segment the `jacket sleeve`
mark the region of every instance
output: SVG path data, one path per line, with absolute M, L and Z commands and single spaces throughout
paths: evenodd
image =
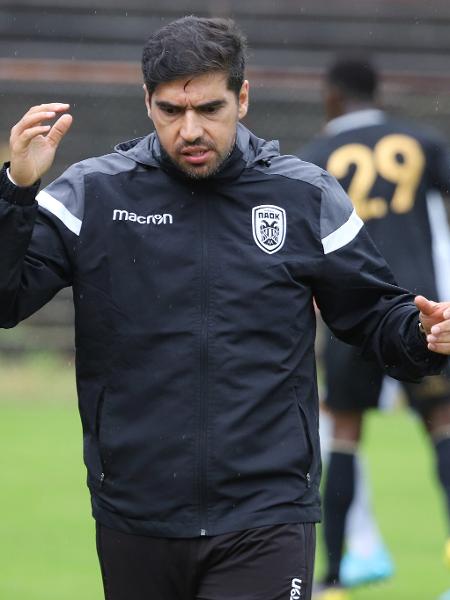
M 418 312 L 413 302 L 414 296 L 406 290 L 398 287 L 389 268 L 374 244 L 344 191 L 334 178 L 324 172 L 319 228 L 322 257 L 318 276 L 314 284 L 314 294 L 324 320 L 335 335 L 346 343 L 362 346 L 362 355 L 369 359 L 375 359 L 386 372 L 395 378 L 413 381 L 419 380 L 422 376 L 440 373 L 447 358 L 428 350 L 424 339 L 418 328 Z
M 71 214 L 65 205 L 68 201 L 65 196 L 62 202 L 51 193 L 52 186 L 61 193 L 65 187 L 67 196 L 72 196 L 71 203 L 75 202 L 73 197 L 76 186 L 70 182 L 71 177 L 62 177 L 45 190 L 36 195 L 38 184 L 28 188 L 21 188 L 14 185 L 8 178 L 5 165 L 0 173 L 0 327 L 10 328 L 36 311 L 52 298 L 61 289 L 71 285 L 73 274 L 73 263 L 77 237 L 70 219 Z

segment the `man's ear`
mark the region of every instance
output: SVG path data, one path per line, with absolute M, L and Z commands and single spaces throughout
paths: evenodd
M 145 101 L 145 103 L 147 110 L 148 117 L 151 119 L 152 118 L 151 113 L 151 96 L 149 92 L 145 83 L 144 82 L 143 86 Z
M 245 80 L 242 85 L 239 93 L 238 102 L 239 107 L 238 110 L 238 116 L 240 120 L 245 117 L 247 113 L 248 109 L 249 101 L 249 84 L 248 80 Z

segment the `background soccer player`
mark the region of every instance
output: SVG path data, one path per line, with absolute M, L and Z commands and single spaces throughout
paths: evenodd
M 392 118 L 376 107 L 377 73 L 368 60 L 338 60 L 327 73 L 324 97 L 325 109 L 328 122 L 322 135 L 301 152 L 301 157 L 321 166 L 337 177 L 350 196 L 358 214 L 364 221 L 377 246 L 389 263 L 399 284 L 420 293 L 438 298 L 442 283 L 433 256 L 432 222 L 440 226 L 440 235 L 447 235 L 446 216 L 440 194 L 448 194 L 450 186 L 450 156 L 444 142 L 428 131 Z M 324 493 L 324 531 L 328 562 L 328 568 L 318 598 L 344 598 L 339 577 L 344 540 L 345 520 L 355 492 L 355 455 L 362 436 L 363 417 L 366 409 L 377 406 L 383 378 L 382 370 L 374 363 L 361 359 L 360 352 L 329 335 L 325 354 L 327 389 L 326 405 L 333 418 L 333 438 Z M 426 379 L 422 384 L 404 384 L 411 405 L 420 416 L 435 450 L 438 475 L 450 511 L 450 381 L 445 375 Z M 450 548 L 447 542 L 446 553 L 450 560 Z

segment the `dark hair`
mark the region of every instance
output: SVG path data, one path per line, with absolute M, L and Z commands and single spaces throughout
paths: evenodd
M 246 39 L 233 20 L 218 18 L 201 18 L 193 16 L 187 16 L 170 23 L 153 33 L 147 41 L 143 49 L 142 66 L 144 81 L 149 92 L 153 92 L 158 84 L 187 76 L 222 71 L 228 74 L 227 87 L 238 95 L 243 83 L 246 60 Z
M 327 75 L 327 81 L 331 84 L 337 87 L 348 97 L 360 100 L 373 100 L 378 86 L 378 76 L 376 71 L 369 59 L 358 59 L 344 58 L 336 61 L 329 69 Z

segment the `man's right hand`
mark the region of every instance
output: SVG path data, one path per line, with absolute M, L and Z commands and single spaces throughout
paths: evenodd
M 52 165 L 56 151 L 60 142 L 69 129 L 72 123 L 72 116 L 68 114 L 62 114 L 52 126 L 43 124 L 43 122 L 53 119 L 60 113 L 65 113 L 69 108 L 69 104 L 57 103 L 50 103 L 32 107 L 12 129 L 10 139 L 10 176 L 18 186 L 26 187 L 34 184 Z

